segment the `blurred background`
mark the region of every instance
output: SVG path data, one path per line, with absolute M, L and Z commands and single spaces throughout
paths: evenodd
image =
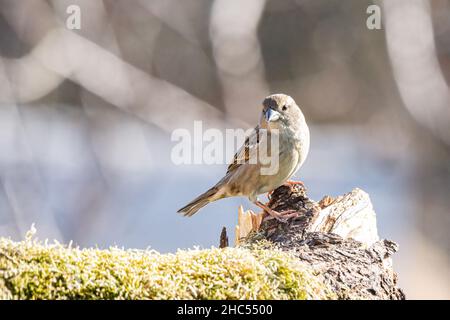
M 175 165 L 171 160 L 171 133 L 178 128 L 193 129 L 194 120 L 202 120 L 204 128 L 252 128 L 258 120 L 262 100 L 267 94 L 281 92 L 291 95 L 303 109 L 311 130 L 311 147 L 309 158 L 295 177 L 305 182 L 313 199 L 319 200 L 325 195 L 339 196 L 359 186 L 370 194 L 377 215 L 379 236 L 399 242 L 400 250 L 394 257 L 394 266 L 408 298 L 450 298 L 450 31 L 450 0 L 387 0 L 378 2 L 355 0 L 213 0 L 116 0 L 0 0 L 0 235 L 20 240 L 34 222 L 40 239 L 55 239 L 66 243 L 72 240 L 81 247 L 118 245 L 127 248 L 151 248 L 164 252 L 173 252 L 178 248 L 217 246 L 222 226 L 226 226 L 232 239 L 237 217 L 237 206 L 256 209 L 244 198 L 227 199 L 211 204 L 190 219 L 179 216 L 175 211 L 214 184 L 225 173 L 226 165 Z M 369 29 L 367 8 L 374 4 L 381 8 L 381 29 Z M 67 25 L 70 5 L 78 5 L 80 9 L 80 30 L 68 30 Z

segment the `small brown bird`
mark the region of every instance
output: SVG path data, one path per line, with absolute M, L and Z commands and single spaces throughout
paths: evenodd
M 302 112 L 300 108 L 290 96 L 283 94 L 274 94 L 265 98 L 262 104 L 262 112 L 260 123 L 246 139 L 244 144 L 235 155 L 233 161 L 229 166 L 225 176 L 213 187 L 182 208 L 177 211 L 186 216 L 190 216 L 209 203 L 224 198 L 235 196 L 247 196 L 250 201 L 263 209 L 276 219 L 283 221 L 296 213 L 292 211 L 277 212 L 269 208 L 258 200 L 258 195 L 271 191 L 287 182 L 296 183 L 288 181 L 303 164 L 309 151 L 310 137 L 309 130 Z M 268 168 L 267 161 L 261 159 L 261 151 L 265 151 L 272 161 L 277 161 L 276 170 L 267 174 L 263 170 Z

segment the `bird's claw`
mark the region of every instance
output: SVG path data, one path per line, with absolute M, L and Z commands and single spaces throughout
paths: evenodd
M 287 210 L 279 213 L 283 218 L 287 220 L 295 217 L 298 217 L 299 215 L 298 211 L 294 210 Z
M 266 205 L 262 203 L 257 200 L 254 203 L 261 208 L 266 212 L 272 217 L 278 221 L 283 223 L 287 223 L 289 219 L 298 216 L 298 212 L 295 210 L 287 210 L 282 212 L 278 212 L 270 208 Z
M 280 222 L 284 224 L 285 224 L 289 221 L 287 219 L 277 216 L 271 216 L 274 218 L 279 222 Z
M 281 212 L 277 212 L 272 210 L 272 213 L 265 211 L 270 217 L 267 219 L 275 219 L 280 222 L 283 223 L 288 223 L 289 219 L 296 217 L 298 217 L 299 213 L 295 210 L 288 210 Z

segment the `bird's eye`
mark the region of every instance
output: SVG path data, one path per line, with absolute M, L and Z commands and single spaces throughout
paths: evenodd
M 287 110 L 287 106 L 285 105 L 283 105 L 282 110 L 285 111 Z

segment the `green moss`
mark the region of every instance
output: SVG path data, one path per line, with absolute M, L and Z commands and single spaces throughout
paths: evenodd
M 255 244 L 250 247 L 218 249 L 214 248 L 203 250 L 180 250 L 174 254 L 161 254 L 152 250 L 125 250 L 114 248 L 106 250 L 73 248 L 59 244 L 44 244 L 34 240 L 29 235 L 24 242 L 15 242 L 0 237 L 0 298 L 27 299 L 325 299 L 333 296 L 323 283 L 321 277 L 316 275 L 305 265 L 298 262 L 292 255 L 274 248 L 267 249 L 267 243 L 260 246 Z

